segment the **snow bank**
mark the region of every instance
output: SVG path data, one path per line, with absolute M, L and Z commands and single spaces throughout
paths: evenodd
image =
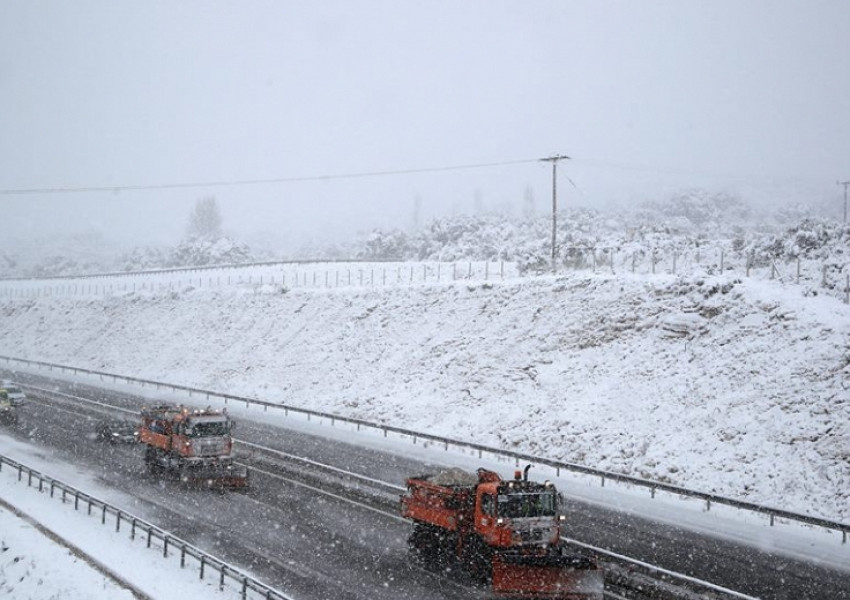
M 582 275 L 476 284 L 452 284 L 379 289 L 287 290 L 271 286 L 124 294 L 94 298 L 43 298 L 0 302 L 0 342 L 10 355 L 202 387 L 372 420 L 612 470 L 834 519 L 850 519 L 850 391 L 850 308 L 832 297 L 804 297 L 799 286 L 726 277 Z
M 10 598 L 62 598 L 68 600 L 102 600 L 119 599 L 132 600 L 135 596 L 131 591 L 119 585 L 67 549 L 54 542 L 28 522 L 0 506 L 0 578 L 0 595 Z

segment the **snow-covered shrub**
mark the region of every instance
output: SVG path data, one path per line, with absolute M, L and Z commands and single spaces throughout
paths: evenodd
M 253 260 L 250 250 L 246 244 L 233 240 L 227 237 L 222 237 L 217 239 L 205 238 L 192 238 L 185 240 L 173 250 L 168 260 L 167 267 L 187 267 L 223 264 L 236 264 L 247 263 Z

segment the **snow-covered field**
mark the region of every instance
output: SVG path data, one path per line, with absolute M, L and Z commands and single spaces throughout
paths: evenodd
M 2 300 L 0 338 L 5 354 L 202 387 L 387 423 L 660 480 L 764 504 L 845 521 L 850 517 L 850 402 L 850 308 L 835 297 L 805 296 L 803 287 L 730 275 L 643 275 L 580 272 L 554 277 L 409 285 L 383 288 L 293 289 L 270 284 L 111 293 L 97 298 L 47 297 Z

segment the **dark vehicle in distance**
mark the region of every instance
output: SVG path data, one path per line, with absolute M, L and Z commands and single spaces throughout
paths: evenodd
M 138 440 L 138 427 L 136 422 L 124 419 L 115 418 L 99 421 L 96 427 L 96 438 L 98 441 L 107 442 L 115 444 L 135 444 Z

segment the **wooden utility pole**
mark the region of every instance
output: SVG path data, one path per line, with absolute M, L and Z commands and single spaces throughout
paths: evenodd
M 567 155 L 554 155 L 549 157 L 538 159 L 543 162 L 552 162 L 552 228 L 551 251 L 551 265 L 553 273 L 557 272 L 556 251 L 557 212 L 557 164 L 559 161 L 569 159 Z

